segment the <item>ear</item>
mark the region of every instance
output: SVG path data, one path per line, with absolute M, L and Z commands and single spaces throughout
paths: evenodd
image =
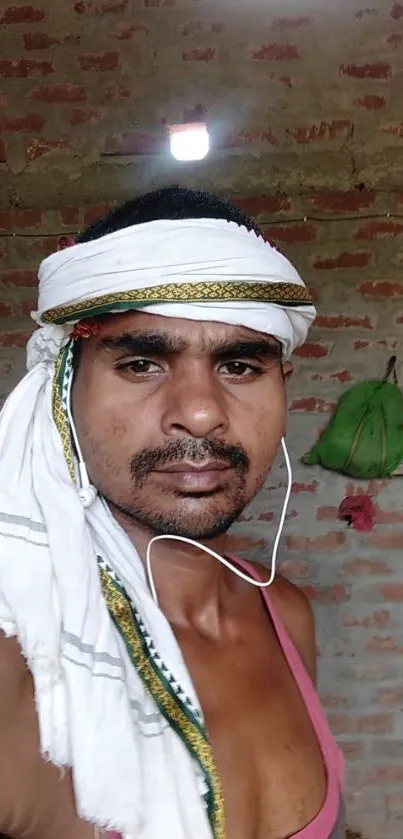
M 291 376 L 293 372 L 293 367 L 292 362 L 288 361 L 282 364 L 282 372 L 284 380 L 287 383 Z

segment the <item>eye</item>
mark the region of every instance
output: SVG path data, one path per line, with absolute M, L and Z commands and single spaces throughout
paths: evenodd
M 118 368 L 124 372 L 131 373 L 137 375 L 144 375 L 162 372 L 162 367 L 154 361 L 144 358 L 140 358 L 136 359 L 132 359 L 131 361 L 122 363 L 118 365 Z
M 233 361 L 229 361 L 221 365 L 220 364 L 219 372 L 227 376 L 242 378 L 252 377 L 252 376 L 261 374 L 262 372 L 261 368 L 243 361 L 235 360 Z

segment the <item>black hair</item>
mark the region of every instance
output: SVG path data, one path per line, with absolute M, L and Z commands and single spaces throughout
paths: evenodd
M 161 219 L 216 218 L 234 222 L 261 236 L 261 232 L 255 222 L 229 201 L 222 199 L 215 195 L 201 190 L 195 190 L 180 186 L 172 186 L 150 192 L 135 198 L 112 210 L 103 218 L 96 221 L 77 237 L 76 243 L 82 243 L 100 238 L 105 235 L 130 226 Z

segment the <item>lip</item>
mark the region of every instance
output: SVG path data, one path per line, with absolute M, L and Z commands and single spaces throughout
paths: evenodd
M 206 461 L 199 463 L 182 461 L 172 464 L 168 464 L 161 469 L 157 469 L 156 472 L 167 473 L 184 473 L 189 474 L 191 473 L 200 474 L 213 471 L 224 471 L 230 468 L 229 464 L 223 461 Z
M 174 489 L 186 493 L 204 493 L 213 492 L 222 486 L 224 474 L 232 469 L 228 463 L 220 461 L 206 461 L 201 463 L 187 462 L 183 462 L 178 463 L 168 464 L 162 470 L 155 470 L 159 477 L 169 484 Z

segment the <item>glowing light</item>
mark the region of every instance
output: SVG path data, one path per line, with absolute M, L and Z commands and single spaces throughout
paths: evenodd
M 184 161 L 201 160 L 208 154 L 210 146 L 209 134 L 205 123 L 191 123 L 193 124 L 173 125 L 169 127 L 170 145 L 171 153 L 177 160 Z

